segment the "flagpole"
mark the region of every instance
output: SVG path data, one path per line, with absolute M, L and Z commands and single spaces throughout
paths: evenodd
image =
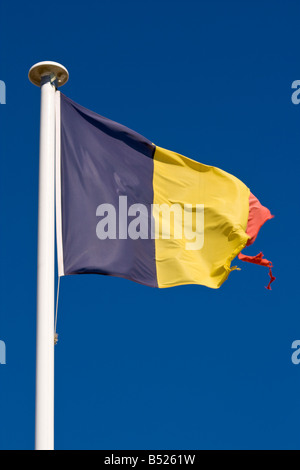
M 35 450 L 54 450 L 54 294 L 55 240 L 54 236 L 55 222 L 55 144 L 55 98 L 56 88 L 63 85 L 68 79 L 68 72 L 65 67 L 57 63 L 48 61 L 36 64 L 29 70 L 29 80 L 35 85 L 40 86 L 41 90 L 39 179 L 38 240 L 37 287 L 37 329 L 36 352 L 36 407 L 35 430 Z

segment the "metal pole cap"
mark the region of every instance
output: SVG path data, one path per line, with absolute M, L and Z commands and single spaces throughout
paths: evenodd
M 55 76 L 56 84 L 57 82 L 57 87 L 63 86 L 67 82 L 69 78 L 69 74 L 67 69 L 62 65 L 58 63 L 51 61 L 45 61 L 34 64 L 30 69 L 28 75 L 29 80 L 35 85 L 40 87 L 42 78 L 50 75 Z

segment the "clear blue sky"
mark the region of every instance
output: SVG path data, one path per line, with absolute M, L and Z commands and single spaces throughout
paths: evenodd
M 0 78 L 7 84 L 7 104 L 0 107 L 0 201 L 1 229 L 0 338 L 7 344 L 7 366 L 0 365 L 0 449 L 29 449 L 34 447 L 36 270 L 39 121 L 40 91 L 27 80 L 28 69 L 41 59 L 59 61 L 69 69 L 71 79 L 62 91 L 74 101 L 137 131 L 159 145 L 205 163 L 217 166 L 239 177 L 276 217 L 265 225 L 248 254 L 262 252 L 273 261 L 276 280 L 271 293 L 264 288 L 268 281 L 267 269 L 238 262 L 243 270 L 234 272 L 218 291 L 195 285 L 156 290 L 121 279 L 98 276 L 77 276 L 62 278 L 58 325 L 59 343 L 56 349 L 55 441 L 57 449 L 203 449 L 300 448 L 300 368 L 291 363 L 291 343 L 300 337 L 299 298 L 299 197 L 300 107 L 291 103 L 291 83 L 300 77 L 299 38 L 299 1 L 172 0 L 118 1 L 26 2 L 2 0 L 0 6 Z

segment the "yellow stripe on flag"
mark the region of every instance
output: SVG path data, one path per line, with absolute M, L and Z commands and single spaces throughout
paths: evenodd
M 245 232 L 247 225 L 249 210 L 249 189 L 239 180 L 233 176 L 215 167 L 207 166 L 168 150 L 156 146 L 154 158 L 154 172 L 153 177 L 154 199 L 153 214 L 155 222 L 156 235 L 155 244 L 158 287 L 168 287 L 185 284 L 199 284 L 214 288 L 218 288 L 227 278 L 231 270 L 236 268 L 230 268 L 231 260 L 243 249 L 249 237 Z M 169 234 L 167 228 L 171 219 Z

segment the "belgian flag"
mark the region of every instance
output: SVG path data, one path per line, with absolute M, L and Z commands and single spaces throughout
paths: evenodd
M 122 125 L 101 116 L 77 104 L 57 91 L 56 137 L 57 141 L 56 164 L 57 239 L 59 275 L 84 274 L 92 273 L 126 278 L 145 285 L 155 287 L 169 287 L 187 284 L 199 284 L 214 288 L 219 288 L 237 266 L 231 267 L 232 260 L 239 255 L 240 259 L 270 267 L 271 277 L 271 263 L 263 258 L 262 252 L 254 258 L 240 254 L 243 248 L 254 241 L 260 228 L 272 215 L 251 193 L 247 186 L 231 174 L 212 166 L 208 166 L 157 146 L 144 137 Z

